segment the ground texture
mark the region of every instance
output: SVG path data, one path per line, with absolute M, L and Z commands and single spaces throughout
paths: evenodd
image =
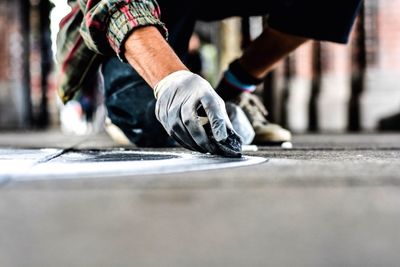
M 86 266 L 107 267 L 148 266 L 308 266 L 399 266 L 400 228 L 400 134 L 365 134 L 360 135 L 296 135 L 294 141 L 294 148 L 289 150 L 276 147 L 260 147 L 258 152 L 247 152 L 246 155 L 266 158 L 265 162 L 249 166 L 174 173 L 81 178 L 78 167 L 74 179 L 19 180 L 17 175 L 0 175 L 0 267 Z M 65 136 L 55 131 L 40 133 L 0 133 L 0 160 L 4 173 L 23 173 L 24 168 L 61 160 L 75 153 L 114 153 L 118 151 L 138 151 L 133 147 L 118 148 L 105 135 L 87 136 Z M 168 152 L 165 148 L 152 151 Z M 186 151 L 175 148 L 177 153 Z M 74 164 L 80 164 L 79 158 Z

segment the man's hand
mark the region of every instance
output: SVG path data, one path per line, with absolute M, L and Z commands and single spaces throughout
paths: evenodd
M 205 153 L 209 152 L 213 154 L 226 154 L 220 151 L 222 143 L 224 148 L 232 149 L 240 154 L 241 143 L 239 138 L 234 131 L 225 109 L 225 104 L 208 82 L 204 79 L 197 75 L 185 70 L 181 70 L 168 75 L 157 84 L 154 89 L 155 95 L 157 99 L 156 108 L 156 116 L 168 133 L 183 146 L 189 149 Z M 210 124 L 211 129 L 211 133 L 207 133 L 199 115 L 200 108 L 203 108 Z
M 155 26 L 150 26 L 137 28 L 127 39 L 125 45 L 125 56 L 127 60 L 153 89 L 158 100 L 156 104 L 156 116 L 168 133 L 173 137 L 183 146 L 189 149 L 202 152 L 208 152 L 229 157 L 241 157 L 241 139 L 234 131 L 226 113 L 224 102 L 217 94 L 208 82 L 199 76 L 189 72 Z M 209 123 L 203 124 L 198 114 L 198 110 L 203 110 Z

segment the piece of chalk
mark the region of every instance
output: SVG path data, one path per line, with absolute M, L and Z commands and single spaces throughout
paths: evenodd
M 258 151 L 258 149 L 257 145 L 242 145 L 242 151 L 245 152 L 254 152 Z
M 283 142 L 281 145 L 282 148 L 287 149 L 292 149 L 293 147 L 293 146 L 292 142 Z

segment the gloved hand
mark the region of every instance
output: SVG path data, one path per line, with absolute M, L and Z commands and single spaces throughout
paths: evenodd
M 155 110 L 156 116 L 168 133 L 185 148 L 205 153 L 209 152 L 213 154 L 217 154 L 236 157 L 240 156 L 241 144 L 240 138 L 234 131 L 225 109 L 225 104 L 207 81 L 201 77 L 189 71 L 182 70 L 172 73 L 160 81 L 154 88 L 154 93 L 157 100 Z M 209 123 L 209 132 L 207 132 L 207 127 L 204 127 L 199 112 L 203 108 Z

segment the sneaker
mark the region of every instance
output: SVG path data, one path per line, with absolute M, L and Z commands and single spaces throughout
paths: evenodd
M 236 102 L 243 110 L 254 129 L 255 135 L 253 143 L 256 144 L 282 143 L 291 141 L 291 133 L 287 130 L 276 124 L 269 122 L 266 118 L 268 113 L 266 109 L 261 101 L 256 95 L 249 93 L 242 93 L 237 97 Z

